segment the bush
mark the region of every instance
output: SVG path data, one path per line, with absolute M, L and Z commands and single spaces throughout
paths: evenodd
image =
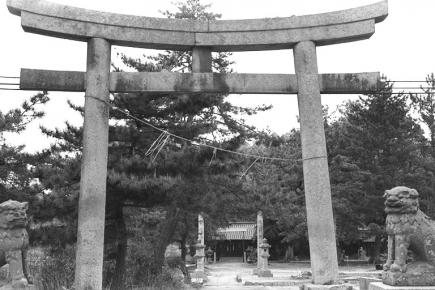
M 158 275 L 147 275 L 145 279 L 141 281 L 140 285 L 130 286 L 132 287 L 128 289 L 132 289 L 136 290 L 140 289 L 151 290 L 179 290 L 186 289 L 186 285 L 183 282 L 183 274 L 178 269 L 174 270 L 164 266 L 162 273 Z
M 58 290 L 64 287 L 68 289 L 72 287 L 74 280 L 75 254 L 75 248 L 72 246 L 67 246 L 64 248 L 36 248 L 28 250 L 27 258 L 27 262 L 29 273 L 33 278 L 33 282 L 36 288 L 40 290 Z

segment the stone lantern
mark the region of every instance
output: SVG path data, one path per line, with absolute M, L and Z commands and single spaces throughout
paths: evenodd
M 258 275 L 260 277 L 273 277 L 273 275 L 269 269 L 268 268 L 268 259 L 270 255 L 269 254 L 269 249 L 271 246 L 267 243 L 267 239 L 265 237 L 259 247 L 260 249 L 259 258 L 260 256 Z

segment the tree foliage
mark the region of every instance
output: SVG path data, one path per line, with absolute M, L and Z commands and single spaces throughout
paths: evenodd
M 169 243 L 178 240 L 185 244 L 196 240 L 195 220 L 199 212 L 204 212 L 209 226 L 214 227 L 237 215 L 236 206 L 239 201 L 241 183 L 237 177 L 241 161 L 228 153 L 216 152 L 213 148 L 201 147 L 195 144 L 204 143 L 230 150 L 236 150 L 248 140 L 261 134 L 254 127 L 247 125 L 241 116 L 254 114 L 270 107 L 264 106 L 249 108 L 235 106 L 228 102 L 224 94 L 172 94 L 128 93 L 115 95 L 111 102 L 118 109 L 110 111 L 109 149 L 106 216 L 106 243 L 109 249 L 116 249 L 115 253 L 108 253 L 107 257 L 116 257 L 115 277 L 112 283 L 114 288 L 122 286 L 125 275 L 124 270 L 127 242 L 123 235 L 125 228 L 123 209 L 125 205 L 162 208 L 165 218 L 159 227 L 159 235 L 151 252 L 145 273 L 158 274 L 162 267 L 164 250 Z M 82 129 L 68 124 L 64 130 L 51 130 L 43 128 L 44 133 L 59 140 L 51 148 L 51 157 L 38 171 L 43 185 L 51 190 L 53 196 L 77 196 L 78 182 L 80 178 L 81 137 Z M 120 71 L 124 68 L 140 72 L 155 72 L 160 71 L 191 72 L 192 52 L 176 51 L 165 51 L 155 55 L 132 58 L 122 53 L 118 55 L 121 63 L 113 63 L 114 71 Z M 175 12 L 165 11 L 164 15 L 170 18 L 197 19 L 216 19 L 221 16 L 208 11 L 209 7 L 195 0 L 176 4 Z M 218 72 L 232 72 L 230 53 L 213 53 L 213 71 Z M 181 137 L 175 138 L 152 128 L 148 124 Z M 82 113 L 82 108 L 70 105 L 74 109 Z M 74 217 L 75 211 L 70 211 L 66 216 Z M 123 112 L 136 117 L 131 118 Z
M 14 134 L 21 133 L 31 121 L 44 116 L 44 112 L 40 110 L 41 106 L 49 100 L 46 93 L 40 93 L 33 96 L 28 100 L 24 101 L 21 107 L 11 110 L 5 113 L 0 112 L 0 198 L 0 202 L 10 199 L 22 201 L 30 201 L 35 193 L 32 189 L 32 176 L 31 167 L 41 159 L 24 152 L 24 145 L 16 146 L 10 145 L 7 141 L 7 136 L 11 138 Z

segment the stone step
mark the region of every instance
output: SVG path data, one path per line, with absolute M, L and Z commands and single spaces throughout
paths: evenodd
M 271 280 L 273 281 L 247 281 L 243 282 L 243 286 L 271 286 L 278 287 L 291 286 L 295 286 L 299 287 L 302 285 L 309 283 L 311 283 L 311 280 L 302 280 L 282 281 L 275 281 Z

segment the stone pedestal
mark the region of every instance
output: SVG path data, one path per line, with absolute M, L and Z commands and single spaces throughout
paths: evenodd
M 28 284 L 30 285 L 24 286 L 20 288 L 16 286 L 9 285 L 5 285 L 0 287 L 0 290 L 39 290 L 37 289 L 36 289 L 34 285 Z
M 269 269 L 259 269 L 258 272 L 258 276 L 261 277 L 273 277 L 273 275 Z
M 267 242 L 267 239 L 263 239 L 261 244 L 260 245 L 260 253 L 259 258 L 260 256 L 259 263 L 258 263 L 260 267 L 258 270 L 258 276 L 261 277 L 273 277 L 273 275 L 268 267 L 269 250 L 270 246 Z
M 9 267 L 9 272 L 11 277 L 12 283 L 12 288 L 15 289 L 27 289 L 28 287 L 28 282 L 24 275 L 24 274 L 23 270 L 25 265 L 23 265 L 22 260 L 22 254 L 21 250 L 15 250 L 17 251 L 12 251 L 6 252 L 6 261 L 8 261 Z
M 359 284 L 360 290 L 368 290 L 369 288 L 370 283 L 377 282 L 381 282 L 383 281 L 379 278 L 371 277 L 363 277 L 359 278 Z
M 369 290 L 435 290 L 435 286 L 393 286 L 387 285 L 381 282 L 371 282 L 369 286 Z
M 431 286 L 435 287 L 435 267 L 424 262 L 415 262 L 411 264 L 408 264 L 407 270 L 405 273 L 398 271 L 384 271 L 382 274 L 382 283 L 393 286 Z
M 301 287 L 302 290 L 352 290 L 353 288 L 351 284 L 334 284 L 328 285 L 310 284 L 306 284 Z

